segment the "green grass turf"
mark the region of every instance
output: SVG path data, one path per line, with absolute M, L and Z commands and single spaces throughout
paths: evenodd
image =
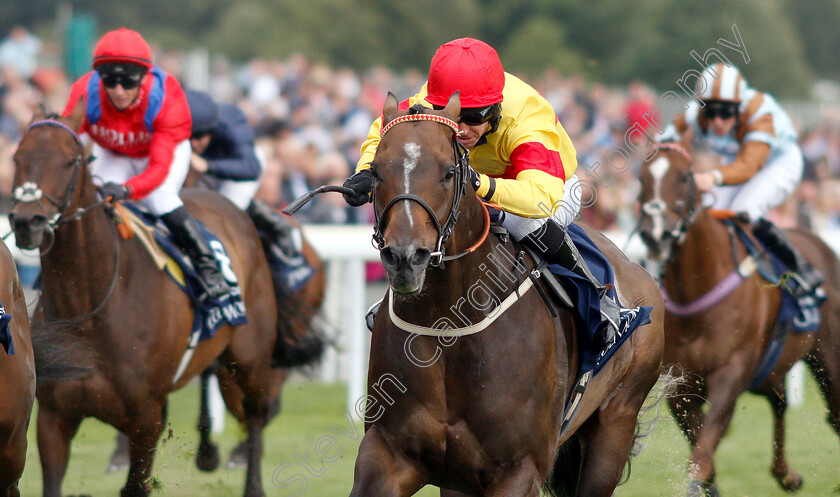
M 296 381 L 284 387 L 282 413 L 266 430 L 262 471 L 267 497 L 302 495 L 309 497 L 341 497 L 349 494 L 359 441 L 335 430 L 352 432 L 345 418 L 345 390 L 343 386 Z M 168 425 L 158 451 L 153 472 L 159 496 L 242 496 L 245 470 L 220 469 L 213 473 L 200 473 L 193 463 L 198 437 L 195 427 L 198 409 L 198 391 L 194 383 L 170 397 Z M 724 497 L 769 497 L 790 495 L 780 489 L 770 476 L 772 420 L 768 404 L 760 397 L 745 394 L 740 401 L 730 430 L 718 449 L 716 460 L 719 487 Z M 790 464 L 805 475 L 805 487 L 795 495 L 803 497 L 840 495 L 840 442 L 825 420 L 825 406 L 814 384 L 809 380 L 806 389 L 806 401 L 802 408 L 788 411 L 788 457 Z M 688 447 L 664 404 L 660 420 L 641 455 L 634 459 L 630 481 L 616 491 L 616 497 L 685 496 L 687 485 L 685 470 Z M 115 430 L 95 420 L 86 420 L 74 440 L 69 468 L 63 487 L 64 495 L 85 493 L 95 496 L 116 496 L 125 481 L 126 473 L 105 474 L 105 467 L 115 443 Z M 23 496 L 41 495 L 41 471 L 35 442 L 33 417 L 27 465 L 20 486 Z M 229 415 L 224 433 L 213 436 L 220 445 L 224 461 L 243 433 Z M 435 488 L 427 487 L 417 494 L 424 497 L 439 495 Z M 316 476 L 297 464 L 297 456 L 303 456 Z M 320 439 L 320 453 L 332 461 L 323 463 L 316 455 L 316 445 Z M 275 486 L 296 476 L 301 475 L 295 483 L 282 487 Z M 330 447 L 324 444 L 328 434 L 337 442 Z M 301 491 L 304 476 L 307 488 Z

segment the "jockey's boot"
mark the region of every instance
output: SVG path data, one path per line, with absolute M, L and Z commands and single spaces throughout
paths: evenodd
M 175 242 L 184 253 L 191 259 L 205 294 L 197 300 L 202 303 L 206 298 L 214 299 L 229 293 L 231 290 L 221 272 L 217 262 L 196 221 L 188 212 L 185 207 L 181 206 L 175 210 L 160 217 L 169 229 Z
M 787 269 L 795 273 L 795 278 L 799 284 L 794 297 L 798 299 L 810 295 L 816 295 L 823 292 L 818 289 L 824 281 L 823 276 L 809 263 L 798 249 L 791 242 L 784 231 L 765 219 L 761 217 L 754 225 L 753 231 L 755 236 L 768 247 L 771 252 L 777 256 Z
M 579 252 L 565 228 L 549 219 L 542 227 L 523 238 L 528 245 L 538 251 L 547 262 L 560 265 L 576 274 L 589 280 L 597 289 L 600 299 L 601 322 L 593 334 L 593 341 L 597 347 L 606 347 L 615 339 L 620 321 L 620 309 L 616 301 L 609 297 L 607 293 L 607 287 L 598 281 Z
M 300 255 L 302 248 L 302 236 L 299 229 L 291 224 L 280 214 L 272 210 L 264 203 L 254 200 L 248 206 L 247 211 L 258 231 L 268 237 L 272 246 L 278 250 L 271 250 L 284 262 Z

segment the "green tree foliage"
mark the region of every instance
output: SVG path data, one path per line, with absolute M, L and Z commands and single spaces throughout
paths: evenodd
M 72 0 L 73 12 L 94 14 L 102 30 L 124 26 L 139 30 L 158 47 L 188 49 L 203 46 L 240 62 L 255 58 L 284 58 L 300 52 L 314 61 L 362 69 L 377 65 L 400 69 L 414 68 L 424 72 L 437 46 L 456 37 L 475 36 L 497 48 L 507 69 L 533 76 L 547 69 L 617 85 L 641 79 L 663 90 L 672 90 L 685 71 L 699 67 L 690 54 L 692 50 L 701 55 L 715 46 L 737 63 L 754 86 L 782 96 L 804 96 L 815 77 L 840 77 L 840 66 L 835 61 L 840 45 L 840 0 L 692 0 L 426 0 L 402 1 L 384 0 L 178 0 L 135 0 L 131 2 Z M 57 8 L 51 0 L 10 1 L 0 12 L 0 28 L 23 22 L 48 41 L 60 42 L 62 34 L 55 21 Z M 717 44 L 718 38 L 734 41 L 732 26 L 736 24 L 749 53 L 749 64 L 735 52 Z

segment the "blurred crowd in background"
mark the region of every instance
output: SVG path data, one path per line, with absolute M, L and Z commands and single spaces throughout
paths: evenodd
M 415 71 L 397 73 L 381 66 L 360 73 L 351 69 L 314 64 L 299 54 L 283 60 L 254 60 L 238 67 L 221 58 L 211 58 L 205 88 L 217 101 L 235 103 L 246 113 L 258 137 L 257 143 L 265 157 L 265 169 L 259 198 L 278 209 L 308 191 L 325 184 L 340 184 L 352 173 L 371 122 L 379 116 L 388 91 L 395 93 L 400 100 L 413 95 L 425 81 L 425 74 Z M 601 163 L 608 150 L 623 146 L 625 131 L 656 103 L 657 92 L 641 80 L 621 88 L 609 87 L 547 70 L 540 78 L 525 78 L 549 100 L 573 141 L 578 154 L 580 178 L 586 178 L 584 164 Z M 43 101 L 50 112 L 62 111 L 72 82 L 57 65 L 41 64 L 46 57 L 41 42 L 23 26 L 13 28 L 0 43 L 0 211 L 6 212 L 13 179 L 12 155 L 36 106 Z M 815 228 L 840 227 L 840 107 L 823 104 L 807 116 L 796 114 L 802 104 L 787 107 L 798 127 L 806 166 L 802 184 L 789 201 L 772 213 L 773 220 L 785 226 L 810 223 Z M 627 171 L 617 176 L 613 185 L 596 189 L 597 200 L 581 214 L 584 220 L 598 229 L 631 231 L 636 223 L 637 174 L 641 157 L 634 157 Z M 372 216 L 371 208 L 349 209 L 339 194 L 319 195 L 295 216 L 303 223 L 370 223 Z M 183 54 L 155 50 L 157 64 L 190 87 L 183 72 Z M 695 154 L 695 163 L 702 168 L 716 159 L 701 153 Z M 749 67 L 743 69 L 749 80 Z

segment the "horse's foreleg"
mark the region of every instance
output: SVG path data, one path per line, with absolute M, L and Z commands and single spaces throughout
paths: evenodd
M 76 432 L 81 422 L 82 417 L 73 417 L 69 418 L 41 403 L 38 410 L 37 427 L 37 436 L 39 451 L 43 472 L 43 497 L 60 497 L 62 481 L 65 475 L 70 453 L 70 443 Z
M 399 454 L 395 453 L 379 434 L 375 426 L 367 431 L 362 440 L 356 462 L 354 474 L 354 484 L 349 497 L 408 497 L 413 495 L 426 484 L 425 476 L 420 473 L 416 466 Z
M 208 368 L 200 374 L 200 413 L 197 427 L 200 437 L 199 447 L 196 456 L 196 465 L 200 471 L 210 472 L 216 470 L 219 464 L 219 452 L 217 446 L 211 441 L 210 434 L 212 426 L 209 410 L 208 387 L 209 379 L 212 374 L 212 369 Z
M 690 457 L 690 471 L 694 479 L 710 484 L 714 482 L 715 473 L 714 466 L 714 453 L 722 438 L 731 420 L 738 395 L 747 388 L 749 377 L 741 362 L 734 362 L 726 367 L 719 369 L 706 379 L 709 409 L 705 416 Z
M 787 406 L 785 390 L 784 384 L 773 386 L 770 391 L 765 394 L 771 405 L 774 417 L 774 461 L 770 471 L 784 490 L 791 491 L 797 490 L 802 486 L 803 480 L 802 476 L 797 472 L 789 469 L 785 456 L 784 442 L 785 432 L 785 427 L 784 416 Z
M 151 491 L 150 480 L 152 463 L 155 455 L 156 446 L 165 422 L 165 401 L 158 401 L 150 400 L 144 407 L 142 414 L 129 425 L 133 428 L 128 432 L 129 440 L 130 465 L 126 484 L 121 491 L 121 497 L 147 497 Z
M 705 392 L 703 388 L 704 383 L 701 379 L 693 380 L 694 384 L 690 384 L 678 386 L 676 394 L 668 398 L 669 407 L 683 433 L 689 442 L 692 449 L 695 447 L 703 422 L 704 415 L 702 410 Z

